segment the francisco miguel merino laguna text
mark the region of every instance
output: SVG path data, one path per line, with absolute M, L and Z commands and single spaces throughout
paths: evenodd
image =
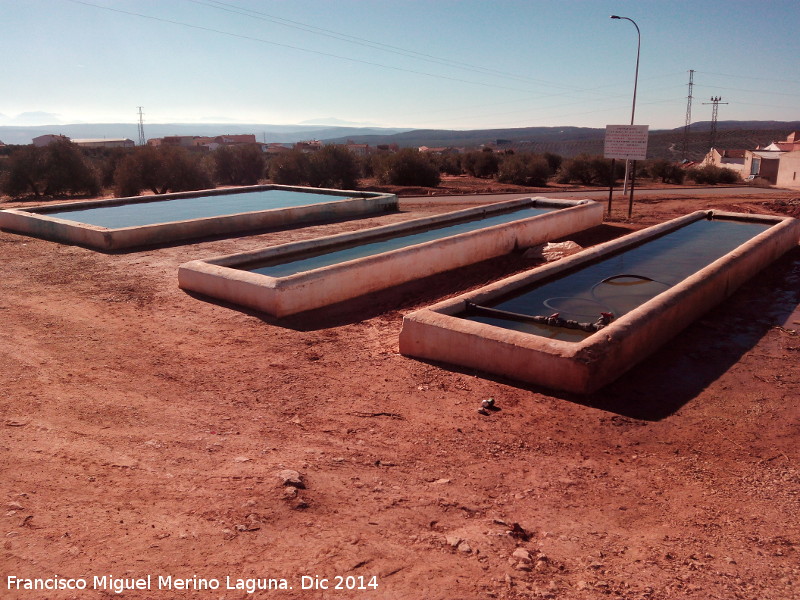
M 108 590 L 120 594 L 128 590 L 215 590 L 220 589 L 244 591 L 251 594 L 263 590 L 289 590 L 293 589 L 286 578 L 235 578 L 227 576 L 222 579 L 198 577 L 182 578 L 160 575 L 156 577 L 149 575 L 137 578 L 126 578 L 107 575 L 82 578 L 66 578 L 55 575 L 49 578 L 24 578 L 8 575 L 5 589 L 26 590 Z M 329 579 L 324 577 L 304 575 L 300 577 L 301 589 L 348 590 L 373 590 L 378 588 L 377 576 L 336 576 Z

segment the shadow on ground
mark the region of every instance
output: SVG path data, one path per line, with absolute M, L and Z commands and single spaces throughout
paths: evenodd
M 794 249 L 741 287 L 733 296 L 680 333 L 671 341 L 615 381 L 595 393 L 584 396 L 555 391 L 440 363 L 426 361 L 439 367 L 481 377 L 518 388 L 595 408 L 629 418 L 647 421 L 658 421 L 673 415 L 732 367 L 769 332 L 783 325 L 800 304 L 800 247 Z M 783 328 L 790 335 L 800 335 L 796 330 Z
M 439 301 L 488 284 L 503 278 L 535 267 L 540 263 L 523 257 L 523 250 L 442 273 L 429 276 L 355 298 L 298 314 L 280 318 L 208 297 L 195 292 L 185 291 L 188 295 L 253 316 L 269 324 L 300 331 L 310 331 L 351 324 L 387 314 L 412 311 Z M 556 241 L 572 240 L 585 247 L 611 240 L 630 232 L 630 228 L 604 224 Z

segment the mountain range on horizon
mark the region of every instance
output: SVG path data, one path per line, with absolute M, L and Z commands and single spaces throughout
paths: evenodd
M 602 154 L 605 128 L 576 127 L 572 126 L 465 130 L 413 129 L 345 125 L 326 125 L 317 122 L 337 122 L 328 118 L 293 125 L 218 123 L 144 124 L 146 138 L 180 135 L 213 136 L 229 134 L 255 134 L 258 140 L 264 142 L 290 143 L 317 138 L 326 143 L 344 143 L 348 141 L 370 145 L 395 144 L 401 147 L 445 147 L 476 148 L 486 144 L 534 152 L 552 152 L 568 157 L 581 153 Z M 77 123 L 50 125 L 0 125 L 0 140 L 6 144 L 30 144 L 33 138 L 48 133 L 65 135 L 73 139 L 100 138 L 127 138 L 138 141 L 138 129 L 135 123 Z M 752 148 L 785 138 L 791 131 L 800 130 L 800 121 L 718 121 L 717 126 L 717 148 L 742 149 Z M 683 146 L 684 127 L 651 131 L 647 156 L 672 159 L 678 158 Z M 709 149 L 710 121 L 691 123 L 687 157 L 693 160 L 702 157 Z
M 323 136 L 334 137 L 353 135 L 389 135 L 408 130 L 400 128 L 372 128 L 374 127 L 310 124 L 276 125 L 270 124 L 209 123 L 145 123 L 144 128 L 147 139 L 176 135 L 190 135 L 212 137 L 229 134 L 255 134 L 258 141 L 266 142 L 289 143 L 311 139 L 319 139 Z M 138 125 L 134 123 L 61 123 L 48 125 L 0 125 L 0 139 L 6 144 L 30 144 L 33 138 L 45 134 L 58 134 L 67 136 L 73 139 L 104 138 L 128 138 L 138 142 Z

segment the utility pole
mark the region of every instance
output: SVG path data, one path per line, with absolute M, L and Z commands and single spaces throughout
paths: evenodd
M 619 20 L 628 20 L 633 24 L 637 32 L 637 47 L 636 62 L 631 115 L 631 125 L 634 125 L 638 79 L 640 53 L 641 39 L 640 29 L 633 19 L 616 15 L 611 15 L 609 18 Z M 623 196 L 627 193 L 629 174 L 630 161 L 626 160 L 625 178 L 623 188 Z M 635 178 L 635 160 L 634 163 L 634 172 L 633 174 Z
M 138 109 L 139 120 L 138 124 L 139 146 L 143 146 L 146 145 L 146 141 L 144 132 L 143 121 L 143 114 L 141 105 Z
M 712 104 L 712 117 L 710 131 L 710 135 L 709 150 L 714 148 L 716 142 L 717 126 L 718 108 L 719 104 L 729 104 L 726 102 L 721 102 L 722 98 L 718 96 L 716 97 L 711 97 L 711 103 L 702 103 L 705 105 Z
M 689 132 L 691 124 L 691 113 L 693 94 L 692 96 L 693 88 L 693 80 L 694 70 L 689 70 L 689 74 L 688 93 L 683 142 L 682 149 L 682 159 L 685 163 L 687 159 L 688 151 L 688 144 Z

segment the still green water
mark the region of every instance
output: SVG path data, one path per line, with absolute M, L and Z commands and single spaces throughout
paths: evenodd
M 240 269 L 275 277 L 283 277 L 348 261 L 391 251 L 421 243 L 501 224 L 513 222 L 549 212 L 556 209 L 525 208 L 518 210 L 459 223 L 437 227 L 411 233 L 400 233 L 394 236 L 371 242 L 351 245 L 333 251 L 303 256 L 294 260 L 289 259 L 285 262 L 241 266 Z
M 595 322 L 602 312 L 611 312 L 618 318 L 634 309 L 710 264 L 768 228 L 767 224 L 720 220 L 701 220 L 598 262 L 586 266 L 561 278 L 534 287 L 514 296 L 488 305 L 489 307 L 530 316 L 548 316 L 558 312 L 561 318 L 585 322 Z M 480 316 L 465 316 L 470 320 L 566 341 L 580 341 L 590 334 L 582 331 Z M 632 275 L 603 283 L 604 280 L 619 275 Z
M 281 208 L 296 207 L 345 200 L 346 196 L 338 196 L 327 194 L 286 190 L 262 190 L 257 191 L 161 200 L 155 199 L 148 201 L 112 206 L 50 212 L 44 213 L 50 216 L 86 224 L 114 229 L 119 228 L 157 224 Z

